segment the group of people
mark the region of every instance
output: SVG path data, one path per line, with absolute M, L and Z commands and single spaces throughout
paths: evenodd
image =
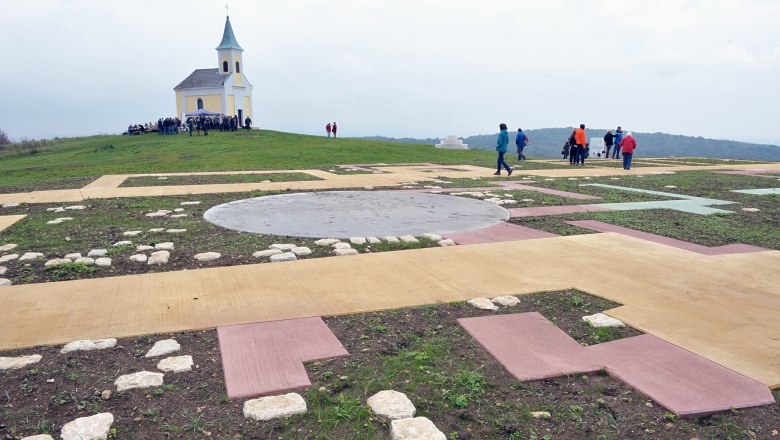
M 191 137 L 194 130 L 199 136 L 202 129 L 206 136 L 210 129 L 218 129 L 222 132 L 234 132 L 241 128 L 239 120 L 236 115 L 232 116 L 221 115 L 217 116 L 200 116 L 190 117 L 185 121 Z M 248 131 L 251 127 L 252 122 L 250 117 L 245 117 L 243 129 L 244 128 Z
M 335 139 L 337 136 L 337 123 L 335 122 L 332 123 L 328 122 L 326 126 L 327 137 L 330 138 L 332 133 L 332 135 Z
M 604 137 L 604 158 L 610 158 L 610 151 L 613 159 L 620 159 L 622 151 L 623 159 L 623 169 L 630 170 L 634 152 L 636 148 L 636 141 L 630 131 L 624 137 L 622 127 L 618 126 L 614 134 L 610 128 Z M 569 158 L 570 165 L 577 166 L 584 166 L 586 157 L 590 155 L 590 149 L 585 130 L 585 124 L 580 124 L 579 128 L 574 130 L 567 140 L 563 147 L 562 154 L 564 159 Z
M 146 133 L 158 133 L 162 135 L 179 134 L 182 130 L 182 121 L 177 117 L 169 118 L 160 118 L 156 123 L 152 122 L 137 124 L 132 124 L 128 126 L 127 132 L 123 133 L 123 135 L 138 135 Z

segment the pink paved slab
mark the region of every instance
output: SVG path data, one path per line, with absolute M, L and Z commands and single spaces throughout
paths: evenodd
M 565 205 L 561 206 L 550 206 L 542 207 L 520 208 L 513 208 L 509 209 L 511 217 L 525 217 L 538 216 L 557 215 L 573 213 L 608 211 L 610 210 L 608 209 L 592 205 Z
M 776 403 L 773 396 L 766 386 L 651 335 L 643 335 L 584 348 L 540 314 L 533 312 L 458 319 L 459 324 L 516 378 L 522 381 L 542 379 L 565 375 L 592 372 L 604 369 L 609 373 L 676 414 L 685 417 L 701 416 L 734 408 L 743 408 Z
M 583 220 L 581 221 L 568 221 L 565 223 L 575 226 L 593 230 L 600 232 L 613 232 L 621 234 L 690 251 L 705 255 L 716 255 L 770 251 L 769 249 L 743 244 L 734 244 L 715 247 L 709 247 L 648 233 L 593 220 Z
M 476 230 L 447 234 L 446 237 L 451 239 L 458 244 L 474 244 L 521 240 L 556 237 L 556 234 L 504 222 L 489 227 Z
M 597 358 L 606 360 L 608 373 L 624 382 L 676 414 L 683 417 L 701 416 L 735 408 L 745 408 L 776 403 L 773 396 L 765 385 L 748 378 L 699 356 L 682 349 L 651 335 L 643 335 L 587 347 L 588 351 Z
M 537 380 L 584 372 L 600 370 L 603 366 L 588 359 L 586 349 L 536 311 L 528 313 L 501 315 L 458 319 L 459 324 L 519 381 Z
M 575 193 L 571 192 L 541 187 L 527 185 L 527 183 L 535 183 L 533 182 L 503 181 L 505 182 L 497 182 L 502 186 L 508 189 L 531 191 L 554 195 L 581 200 L 592 200 L 601 199 L 601 197 L 591 195 Z
M 349 355 L 320 317 L 298 319 L 219 327 L 217 329 L 228 398 L 232 399 L 277 394 L 306 387 L 311 384 L 302 362 Z

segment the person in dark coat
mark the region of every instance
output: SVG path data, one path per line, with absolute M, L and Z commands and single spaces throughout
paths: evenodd
M 251 123 L 252 123 L 251 119 L 247 116 L 244 122 L 245 122 L 245 127 L 247 131 L 249 131 L 251 127 Z
M 610 156 L 610 149 L 611 151 L 613 144 L 614 146 L 614 137 L 615 137 L 611 129 L 609 129 L 607 133 L 604 137 L 605 147 L 605 158 L 609 158 Z
M 337 137 L 337 125 L 335 121 L 334 121 L 331 128 L 334 139 L 335 138 Z
M 577 146 L 576 142 L 575 137 L 576 130 L 574 130 L 570 136 L 568 140 L 569 150 L 569 157 L 570 165 L 575 165 L 573 164 L 578 163 Z

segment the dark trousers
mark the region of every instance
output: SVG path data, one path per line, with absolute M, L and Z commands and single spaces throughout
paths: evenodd
M 623 156 L 623 165 L 624 169 L 629 170 L 630 170 L 633 156 L 633 153 L 624 153 Z
M 584 165 L 585 157 L 585 146 L 583 145 L 578 144 L 577 147 L 577 153 L 580 165 Z
M 497 168 L 497 172 L 500 172 L 502 165 L 508 172 L 512 170 L 511 169 L 504 159 L 505 152 L 498 151 Z
M 613 145 L 606 145 L 605 150 L 605 158 L 609 158 L 610 157 L 610 153 L 612 146 Z
M 569 156 L 570 164 L 574 164 L 577 163 L 578 152 L 577 145 L 572 145 L 568 148 L 570 148 L 569 152 Z

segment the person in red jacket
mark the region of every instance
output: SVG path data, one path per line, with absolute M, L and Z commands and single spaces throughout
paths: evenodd
M 327 136 L 329 138 L 331 137 L 332 127 L 331 123 L 329 122 L 328 122 L 325 128 L 326 128 Z
M 625 137 L 620 143 L 620 147 L 622 148 L 623 158 L 623 166 L 625 170 L 630 170 L 633 154 L 637 146 L 635 139 L 633 137 L 632 132 L 628 132 Z
M 575 142 L 577 146 L 577 155 L 579 158 L 579 165 L 584 166 L 585 155 L 585 151 L 587 144 L 587 140 L 585 130 L 585 124 L 580 124 L 580 128 L 575 131 Z M 577 159 L 576 157 L 573 164 L 577 165 Z

